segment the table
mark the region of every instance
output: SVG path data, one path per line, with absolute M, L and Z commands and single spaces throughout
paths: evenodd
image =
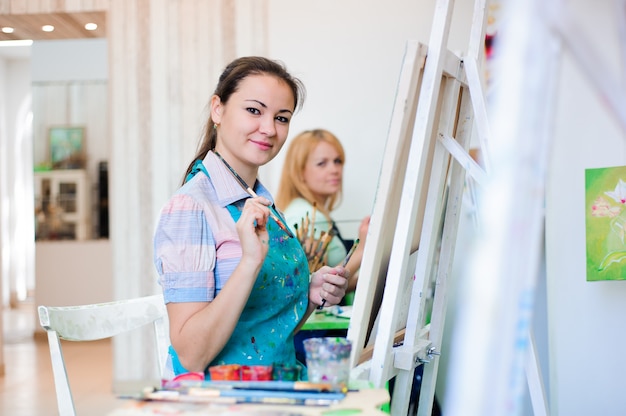
M 348 317 L 337 316 L 337 314 L 333 314 L 334 309 L 326 308 L 321 311 L 317 311 L 312 314 L 311 315 L 302 327 L 301 330 L 326 330 L 343 329 L 347 330 L 349 328 L 350 320 Z M 345 311 L 352 307 L 342 307 Z M 335 306 L 330 308 L 336 308 Z
M 339 403 L 329 406 L 306 406 L 259 404 L 220 404 L 169 402 L 147 402 L 135 400 L 131 400 L 125 405 L 111 412 L 106 416 L 136 416 L 165 415 L 190 416 L 210 415 L 252 415 L 283 416 L 314 415 L 335 416 L 352 414 L 375 415 L 388 415 L 380 409 L 382 405 L 389 403 L 390 397 L 387 389 L 367 389 L 349 391 L 345 398 Z

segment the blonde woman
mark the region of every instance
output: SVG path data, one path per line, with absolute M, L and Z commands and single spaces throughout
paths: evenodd
M 291 140 L 286 155 L 276 201 L 277 207 L 283 211 L 288 225 L 294 232 L 307 215 L 311 218 L 315 212 L 316 240 L 322 231 L 328 232 L 333 229 L 336 234 L 328 245 L 326 264 L 332 267 L 341 263 L 352 244 L 351 240 L 344 241 L 330 214 L 340 202 L 342 194 L 342 184 L 345 153 L 342 145 L 335 135 L 325 129 L 316 129 L 302 132 Z M 346 266 L 350 276 L 347 292 L 355 291 L 358 270 L 361 262 L 369 221 L 369 216 L 362 220 L 359 229 L 359 245 Z

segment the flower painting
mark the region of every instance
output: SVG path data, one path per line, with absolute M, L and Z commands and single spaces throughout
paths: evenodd
M 616 280 L 626 280 L 626 166 L 605 168 L 587 169 L 585 173 L 586 199 L 586 240 L 587 262 L 587 281 Z

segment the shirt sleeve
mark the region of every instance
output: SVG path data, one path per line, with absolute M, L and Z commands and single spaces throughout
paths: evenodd
M 193 302 L 212 301 L 215 296 L 215 277 L 214 273 L 216 258 L 216 246 L 214 237 L 208 222 L 202 205 L 188 195 L 178 194 L 173 196 L 163 208 L 156 229 L 154 239 L 154 261 L 159 277 L 159 283 L 162 287 L 164 295 L 165 303 L 174 302 Z

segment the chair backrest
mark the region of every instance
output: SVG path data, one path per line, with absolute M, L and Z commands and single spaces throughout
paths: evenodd
M 60 339 L 75 341 L 90 341 L 108 338 L 153 323 L 157 350 L 159 374 L 164 375 L 164 368 L 168 353 L 169 341 L 167 313 L 162 294 L 131 299 L 97 304 L 61 307 L 38 306 L 38 310 L 40 325 L 46 330 L 51 357 L 58 408 L 60 416 L 75 416 L 76 414 L 61 347 Z

